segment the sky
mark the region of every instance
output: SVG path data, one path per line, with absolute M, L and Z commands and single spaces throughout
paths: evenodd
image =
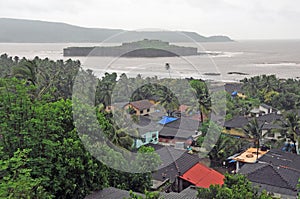
M 130 30 L 153 29 L 194 31 L 204 36 L 219 35 L 226 35 L 236 40 L 249 39 L 300 39 L 300 0 L 0 0 L 0 17 L 42 20 L 59 22 L 63 22 L 75 25 L 87 27 L 110 28 Z

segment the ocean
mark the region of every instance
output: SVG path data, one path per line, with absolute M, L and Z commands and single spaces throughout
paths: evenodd
M 107 46 L 120 44 L 103 43 L 0 43 L 0 54 L 6 53 L 10 56 L 14 56 L 25 57 L 31 59 L 37 56 L 56 60 L 61 59 L 66 60 L 70 58 L 81 61 L 83 68 L 88 69 L 92 69 L 96 75 L 100 77 L 104 72 L 117 72 L 118 74 L 125 73 L 129 76 L 135 76 L 140 73 L 143 77 L 151 76 L 181 78 L 188 77 L 202 78 L 208 80 L 237 81 L 246 77 L 264 74 L 274 74 L 280 78 L 300 78 L 300 40 L 263 40 L 252 41 L 247 41 L 226 42 L 206 43 L 174 43 L 175 45 L 197 47 L 199 52 L 206 52 L 217 53 L 217 55 L 210 56 L 206 55 L 194 56 L 162 58 L 146 58 L 102 57 L 63 57 L 63 48 L 74 46 L 96 46 L 103 45 Z M 170 66 L 170 72 L 164 68 L 167 62 Z

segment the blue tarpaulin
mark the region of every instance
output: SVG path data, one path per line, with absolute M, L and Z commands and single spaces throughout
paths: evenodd
M 236 91 L 234 91 L 234 93 L 233 91 L 231 95 L 233 96 L 237 96 L 238 92 Z
M 168 117 L 169 116 L 164 116 L 163 119 L 162 119 L 157 123 L 162 124 L 164 124 L 162 125 L 167 124 L 174 121 L 178 120 L 178 118 Z

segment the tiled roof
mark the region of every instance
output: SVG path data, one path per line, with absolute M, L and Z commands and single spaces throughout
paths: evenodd
M 235 91 L 240 92 L 242 92 L 242 84 L 240 83 L 226 83 L 224 87 L 225 87 L 225 91 L 231 94 L 231 93 Z
M 298 155 L 285 152 L 278 150 L 273 149 L 269 152 L 259 159 L 259 163 L 251 164 L 246 164 L 240 169 L 239 173 L 246 175 L 249 180 L 264 187 L 268 191 L 283 194 L 289 195 L 293 195 L 297 194 L 297 188 L 298 180 L 300 177 L 300 156 Z
M 267 109 L 271 109 L 272 107 L 266 104 L 262 103 L 263 104 L 259 105 Z
M 199 121 L 194 120 L 187 118 L 180 118 L 175 121 L 169 123 L 164 125 L 159 124 L 157 121 L 152 120 L 148 117 L 142 116 L 140 116 L 138 122 L 131 127 L 138 129 L 140 135 L 144 134 L 148 132 L 159 131 L 159 136 L 177 138 L 181 138 L 186 139 L 195 134 L 195 131 L 198 130 L 200 123 Z
M 211 185 L 219 184 L 220 185 L 224 184 L 224 175 L 223 175 L 218 172 L 199 163 L 195 165 L 180 177 L 198 187 L 207 188 Z
M 196 132 L 199 128 L 201 124 L 199 121 L 195 120 L 186 117 L 182 117 L 177 120 L 170 123 L 164 125 L 163 127 L 159 132 L 159 136 L 167 137 L 182 138 L 186 139 L 195 134 L 195 130 Z
M 234 128 L 242 128 L 249 123 L 248 119 L 243 116 L 239 116 L 237 117 L 230 119 L 232 120 L 225 121 L 224 127 L 225 125 L 225 127 Z
M 273 112 L 274 113 L 265 114 L 258 117 L 257 118 L 258 121 L 260 122 L 264 122 L 271 123 L 282 119 L 282 115 L 278 114 Z
M 269 113 L 271 114 L 267 114 L 256 117 L 257 121 L 261 124 L 261 123 L 266 122 L 265 126 L 264 124 L 264 129 L 272 129 L 277 128 L 275 129 L 281 128 L 278 124 L 274 124 L 275 122 L 280 120 L 282 119 L 282 115 L 274 113 Z M 238 116 L 231 119 L 232 120 L 225 121 L 224 127 L 236 128 L 242 128 L 248 124 L 248 122 L 255 118 L 247 118 L 243 116 Z
M 99 191 L 95 192 L 91 194 L 84 198 L 87 199 L 118 199 L 129 198 L 130 196 L 129 191 L 118 189 L 113 187 L 109 187 Z M 143 194 L 135 193 L 136 194 L 140 196 L 144 196 Z
M 108 187 L 110 188 L 106 188 L 100 191 L 95 192 L 87 196 L 85 199 L 118 199 L 129 198 L 130 196 L 129 191 L 119 189 L 112 187 Z M 161 192 L 159 198 L 170 199 L 197 199 L 197 191 L 195 188 L 191 188 L 189 187 L 178 193 L 173 192 L 167 193 Z M 135 193 L 136 194 L 139 196 L 145 197 L 145 194 Z
M 162 163 L 157 170 L 152 175 L 155 180 L 163 181 L 168 178 L 169 178 L 171 182 L 175 182 L 174 181 L 179 174 L 179 172 L 181 176 L 183 174 L 192 167 L 200 161 L 200 157 L 197 155 L 188 154 L 186 150 L 180 150 L 176 149 L 173 147 L 169 146 L 165 146 L 160 148 L 156 151 L 160 156 Z
M 186 117 L 182 117 L 177 120 L 173 122 L 166 124 L 163 126 L 177 129 L 187 130 L 191 130 L 194 131 L 198 129 L 201 123 L 199 121 L 195 120 L 194 120 Z
M 189 187 L 185 189 L 179 193 L 174 192 L 166 193 L 162 193 L 160 194 L 161 198 L 168 199 L 197 199 L 197 190 L 198 189 Z
M 140 110 L 148 109 L 154 105 L 148 101 L 150 100 L 138 100 L 140 101 L 135 101 L 128 103 L 130 104 L 137 109 Z

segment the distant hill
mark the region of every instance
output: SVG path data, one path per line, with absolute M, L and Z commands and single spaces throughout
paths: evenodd
M 49 43 L 72 42 L 76 43 L 91 42 L 102 42 L 107 40 L 109 42 L 128 42 L 146 39 L 157 39 L 169 42 L 190 42 L 191 40 L 185 36 L 187 36 L 198 42 L 219 42 L 232 41 L 228 36 L 220 36 L 204 37 L 195 32 L 177 31 L 129 31 L 118 29 L 87 28 L 71 25 L 64 23 L 51 22 L 31 20 L 0 18 L 0 42 L 5 43 L 3 42 L 11 43 L 9 42 L 24 43 L 26 42 L 31 43 Z

